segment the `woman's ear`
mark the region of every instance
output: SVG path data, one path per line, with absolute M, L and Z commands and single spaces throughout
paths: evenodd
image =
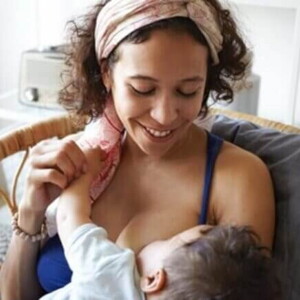
M 111 70 L 110 69 L 108 65 L 107 61 L 104 60 L 101 64 L 101 74 L 103 83 L 106 88 L 107 91 L 110 91 L 112 86 Z
M 152 274 L 144 276 L 141 279 L 140 286 L 142 290 L 145 294 L 156 293 L 161 291 L 165 288 L 167 279 L 167 277 L 166 273 L 164 269 L 159 269 L 155 271 Z

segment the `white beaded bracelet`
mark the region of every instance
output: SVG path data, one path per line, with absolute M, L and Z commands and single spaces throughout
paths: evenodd
M 44 220 L 42 224 L 40 232 L 34 235 L 31 235 L 27 233 L 20 228 L 18 224 L 18 213 L 15 213 L 12 219 L 11 226 L 12 224 L 12 229 L 13 233 L 25 240 L 29 240 L 34 243 L 42 240 L 45 238 L 46 238 L 47 234 L 46 217 Z

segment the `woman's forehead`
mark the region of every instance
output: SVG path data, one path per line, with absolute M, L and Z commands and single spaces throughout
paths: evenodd
M 138 64 L 140 65 L 141 61 L 145 64 L 161 63 L 167 61 L 175 60 L 179 62 L 194 64 L 207 62 L 208 48 L 197 41 L 189 34 L 184 32 L 174 33 L 173 31 L 163 30 L 155 30 L 151 35 L 149 39 L 141 43 L 127 42 L 122 43 L 119 48 L 120 60 L 129 64 L 130 63 L 134 65 Z
M 175 76 L 178 80 L 181 79 L 191 78 L 199 75 L 205 78 L 207 67 L 208 50 L 206 46 L 202 45 L 187 34 L 181 34 L 177 36 L 163 35 L 160 31 L 153 33 L 150 39 L 142 43 L 137 44 L 131 43 L 126 43 L 122 44 L 119 50 L 119 62 L 120 69 L 125 77 L 141 76 L 158 78 L 168 76 Z

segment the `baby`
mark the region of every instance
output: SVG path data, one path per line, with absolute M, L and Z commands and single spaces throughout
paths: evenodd
M 164 299 L 181 300 L 226 300 L 254 300 L 280 299 L 277 283 L 271 258 L 266 255 L 264 248 L 259 246 L 256 236 L 250 229 L 245 227 L 200 225 L 185 231 L 167 240 L 153 242 L 146 246 L 135 256 L 133 251 L 119 247 L 108 239 L 105 229 L 94 224 L 90 219 L 91 207 L 89 193 L 89 188 L 95 175 L 101 166 L 99 159 L 100 149 L 90 149 L 86 153 L 89 162 L 88 171 L 72 183 L 62 194 L 59 200 L 57 218 L 59 235 L 62 242 L 67 260 L 73 272 L 71 283 L 62 288 L 42 297 L 43 300 L 54 299 L 78 299 L 137 300 L 141 299 L 156 300 Z M 86 189 L 82 190 L 83 182 Z

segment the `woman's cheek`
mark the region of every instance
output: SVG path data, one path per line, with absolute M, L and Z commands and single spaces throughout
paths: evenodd
M 183 110 L 184 112 L 185 118 L 192 121 L 196 119 L 198 116 L 201 109 L 201 107 L 202 101 L 199 101 L 199 99 L 196 99 L 188 103 L 185 103 Z
M 142 99 L 141 97 L 133 95 L 132 93 L 125 90 L 118 95 L 118 93 L 114 95 L 114 99 L 115 107 L 121 119 L 124 117 L 131 118 L 137 117 L 143 114 L 148 110 L 150 106 L 150 102 L 149 99 Z

